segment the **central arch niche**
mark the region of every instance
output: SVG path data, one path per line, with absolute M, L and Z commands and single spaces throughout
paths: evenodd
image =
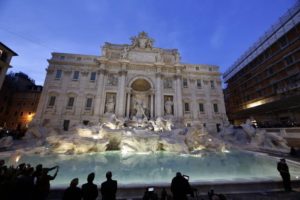
M 152 89 L 151 83 L 147 80 L 143 78 L 138 78 L 132 82 L 130 86 L 131 87 L 131 91 L 129 107 L 130 118 L 134 118 L 141 119 L 147 118 L 149 119 L 152 115 L 153 101 L 153 97 L 151 91 L 151 87 Z
M 131 85 L 132 89 L 136 91 L 146 91 L 150 90 L 151 86 L 149 82 L 147 80 L 143 79 L 138 79 L 134 81 Z

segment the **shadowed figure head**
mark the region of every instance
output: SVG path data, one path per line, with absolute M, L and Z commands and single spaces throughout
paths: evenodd
M 90 183 L 92 183 L 93 182 L 95 177 L 95 173 L 90 173 L 87 178 L 87 182 Z
M 179 172 L 177 172 L 176 175 L 176 177 L 179 177 L 183 175 Z
M 70 187 L 76 187 L 79 183 L 79 179 L 78 178 L 74 178 L 70 183 Z
M 106 174 L 106 178 L 109 180 L 113 179 L 112 178 L 112 172 L 110 171 L 109 170 Z

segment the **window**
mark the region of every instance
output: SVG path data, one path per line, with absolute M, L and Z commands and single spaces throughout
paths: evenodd
M 187 79 L 183 79 L 183 87 L 186 88 L 188 87 L 188 83 Z
M 259 98 L 262 94 L 262 91 L 260 90 L 258 92 L 257 90 L 257 95 Z
M 213 104 L 215 114 L 216 113 L 218 113 L 218 104 Z
M 76 59 L 77 61 L 81 61 L 81 57 L 77 57 Z
M 184 103 L 185 112 L 189 112 L 190 111 L 189 104 L 190 103 Z
M 4 51 L 2 51 L 0 58 L 3 62 L 7 62 L 7 53 Z
M 63 129 L 64 131 L 68 131 L 70 122 L 70 120 L 64 120 L 63 125 Z
M 214 81 L 212 80 L 211 79 L 210 84 L 212 89 L 216 88 L 215 87 Z
M 56 79 L 58 80 L 61 79 L 62 74 L 62 70 L 56 70 L 55 80 Z
M 74 81 L 79 80 L 79 71 L 74 71 L 73 76 L 73 80 L 76 80 Z
M 86 110 L 90 110 L 92 106 L 92 100 L 94 99 L 90 98 L 87 98 L 85 108 Z
M 87 120 L 83 120 L 83 125 L 87 126 L 89 123 L 89 121 Z
M 210 73 L 212 70 L 212 68 L 210 66 L 209 69 Z
M 279 39 L 279 43 L 281 48 L 285 47 L 288 43 L 287 39 L 284 35 L 283 37 Z
M 274 73 L 273 68 L 271 66 L 268 70 L 268 74 L 271 75 Z
M 200 112 L 204 112 L 204 107 L 203 103 L 199 103 L 199 108 Z
M 198 79 L 197 82 L 197 88 L 201 88 L 202 87 L 201 80 Z
M 217 123 L 216 126 L 217 132 L 220 132 L 221 130 L 220 126 L 222 125 Z
M 286 65 L 290 65 L 294 63 L 294 61 L 293 56 L 289 56 L 285 58 L 284 59 L 286 63 Z
M 23 116 L 23 112 L 22 113 L 21 111 L 20 116 Z
M 73 97 L 69 97 L 67 105 L 67 109 L 68 107 L 69 109 L 73 107 L 75 98 Z
M 90 79 L 90 81 L 95 81 L 96 79 L 96 72 L 91 72 Z
M 56 97 L 55 96 L 51 96 L 49 100 L 48 107 L 53 107 L 55 104 Z
M 199 67 L 198 66 L 194 68 L 197 69 L 195 70 L 199 71 Z
M 63 60 L 65 59 L 65 56 L 60 56 L 60 59 Z

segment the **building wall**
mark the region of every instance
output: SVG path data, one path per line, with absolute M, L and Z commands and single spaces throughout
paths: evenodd
M 2 87 L 2 85 L 4 81 L 6 73 L 7 73 L 8 68 L 10 68 L 10 64 L 12 57 L 18 55 L 2 43 L 0 41 L 0 90 Z
M 26 129 L 28 125 L 32 120 L 36 112 L 39 100 L 42 90 L 42 86 L 36 86 L 32 81 L 27 75 L 20 73 L 15 74 L 11 74 L 7 75 L 2 88 L 0 91 L 0 126 L 5 127 L 9 129 Z
M 132 117 L 132 103 L 138 92 L 134 89 L 134 85 L 140 82 L 144 82 L 150 85 L 150 89 L 142 93 L 149 96 L 144 100 L 148 102 L 149 119 L 160 117 L 172 117 L 173 120 L 182 122 L 186 125 L 200 124 L 204 124 L 210 129 L 215 131 L 217 124 L 222 125 L 226 118 L 224 102 L 219 70 L 218 66 L 204 65 L 197 65 L 180 63 L 178 50 L 170 50 L 151 47 L 135 47 L 134 44 L 130 45 L 118 45 L 106 43 L 103 49 L 102 56 L 92 56 L 75 54 L 53 53 L 48 65 L 44 88 L 38 108 L 36 119 L 42 124 L 49 123 L 61 131 L 65 120 L 69 120 L 71 126 L 87 121 L 97 124 L 107 117 L 106 109 L 107 99 L 110 95 L 116 97 L 114 104 L 115 106 L 114 113 L 117 117 L 131 119 Z M 168 98 L 172 98 L 173 108 L 173 112 L 171 116 L 166 113 L 165 104 Z M 86 109 L 86 103 L 88 98 L 92 98 L 92 109 Z M 74 97 L 74 105 L 68 108 L 68 102 L 70 97 Z M 96 80 L 90 81 L 92 72 L 96 72 Z M 203 103 L 204 111 L 200 112 L 199 107 L 199 103 Z M 74 80 L 74 74 L 79 72 L 79 76 L 78 80 Z M 55 103 L 51 106 L 50 100 L 55 97 Z M 214 104 L 216 104 L 218 108 L 214 113 Z M 188 103 L 189 109 L 185 109 L 185 103 Z M 57 77 L 61 71 L 61 77 Z M 188 85 L 183 85 L 184 81 Z
M 264 47 L 264 51 L 257 55 L 254 53 L 247 55 L 252 59 L 238 71 L 234 75 L 226 77 L 227 87 L 224 92 L 227 114 L 230 121 L 236 124 L 240 123 L 251 117 L 263 126 L 281 126 L 296 124 L 300 124 L 300 120 L 299 116 L 300 110 L 300 66 L 299 62 L 300 56 L 300 42 L 299 38 L 300 32 L 300 24 L 298 22 L 286 32 L 279 38 L 272 43 L 261 43 L 261 46 L 257 45 L 257 49 Z M 299 21 L 299 5 L 297 11 L 289 18 L 281 25 L 283 26 L 290 21 Z M 268 34 L 269 38 L 273 37 L 276 32 Z

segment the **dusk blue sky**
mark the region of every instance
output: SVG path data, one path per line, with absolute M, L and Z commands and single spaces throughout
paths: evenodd
M 169 48 L 177 48 L 181 54 L 182 62 L 198 64 L 212 64 L 220 66 L 223 73 L 241 55 L 290 8 L 295 4 L 297 0 L 174 0 L 85 0 L 0 0 L 0 40 L 20 55 L 13 58 L 11 71 L 17 72 L 21 71 L 27 74 L 39 84 L 43 84 L 46 74 L 45 69 L 48 65 L 47 61 L 51 56 L 51 52 L 57 52 L 100 55 L 100 49 L 104 42 L 118 43 L 122 44 L 130 42 L 129 38 L 143 31 L 148 32 L 149 36 L 155 39 L 154 47 Z

